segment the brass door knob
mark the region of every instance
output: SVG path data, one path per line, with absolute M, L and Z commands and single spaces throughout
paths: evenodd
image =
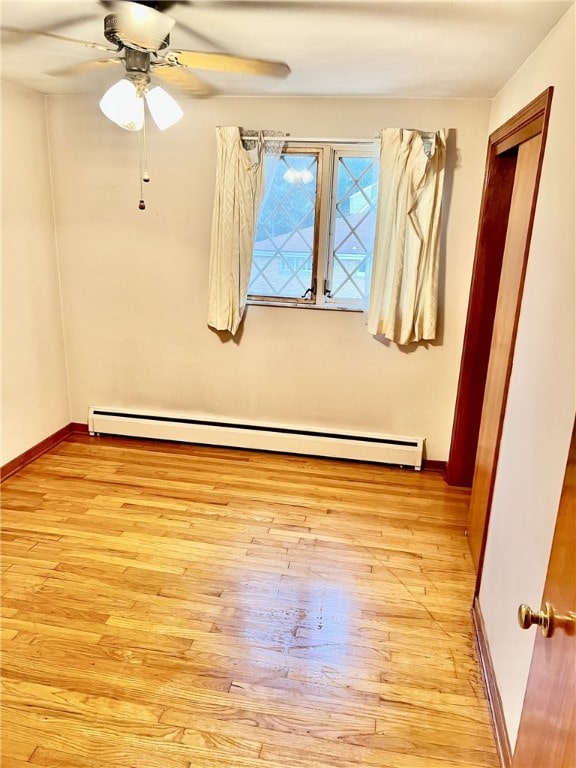
M 522 629 L 527 629 L 534 624 L 540 626 L 542 633 L 545 637 L 551 637 L 553 630 L 554 608 L 551 603 L 545 602 L 541 610 L 535 613 L 527 604 L 521 604 L 518 609 L 518 620 L 519 624 Z

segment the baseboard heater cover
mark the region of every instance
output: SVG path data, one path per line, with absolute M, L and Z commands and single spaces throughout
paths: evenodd
M 136 412 L 121 408 L 89 407 L 88 427 L 90 434 L 107 434 L 261 450 L 376 462 L 412 467 L 420 471 L 422 464 L 424 438 L 378 435 L 355 432 L 316 431 L 310 428 L 259 423 L 249 423 L 232 420 L 223 421 L 199 416 L 185 416 L 166 413 Z

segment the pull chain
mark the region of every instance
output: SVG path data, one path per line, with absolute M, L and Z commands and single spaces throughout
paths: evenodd
M 147 147 L 146 124 L 146 112 L 144 113 L 143 130 L 143 135 L 144 157 L 144 171 L 141 175 L 143 181 L 147 183 L 150 181 L 150 177 L 148 173 L 147 154 Z
M 143 197 L 143 153 L 143 128 L 138 132 L 139 142 L 139 166 L 140 188 L 140 194 L 139 209 L 144 210 L 146 206 Z
M 146 130 L 146 116 L 144 112 L 143 128 L 138 132 L 139 140 L 139 164 L 140 186 L 140 193 L 139 210 L 145 210 L 146 206 L 144 199 L 143 186 L 143 182 L 149 183 L 150 179 L 147 168 L 147 153 Z

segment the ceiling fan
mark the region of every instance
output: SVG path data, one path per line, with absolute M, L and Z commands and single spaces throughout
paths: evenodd
M 101 102 L 102 111 L 121 126 L 136 131 L 141 127 L 140 112 L 143 120 L 143 96 L 153 116 L 159 128 L 169 127 L 165 120 L 157 120 L 155 115 L 167 114 L 170 101 L 177 104 L 165 91 L 157 86 L 150 88 L 151 74 L 191 96 L 205 97 L 217 94 L 217 90 L 197 76 L 193 70 L 204 70 L 277 77 L 286 77 L 291 71 L 285 62 L 250 58 L 217 52 L 195 51 L 169 48 L 171 31 L 177 22 L 163 11 L 178 4 L 187 4 L 189 0 L 100 0 L 101 6 L 112 12 L 104 17 L 104 36 L 112 46 L 77 39 L 46 30 L 25 30 L 8 27 L 6 31 L 26 35 L 33 34 L 79 44 L 108 53 L 107 57 L 51 71 L 55 75 L 72 75 L 121 64 L 125 67 L 125 77 L 107 91 Z M 120 113 L 129 114 L 131 119 L 127 120 Z M 67 22 L 51 27 L 66 26 Z

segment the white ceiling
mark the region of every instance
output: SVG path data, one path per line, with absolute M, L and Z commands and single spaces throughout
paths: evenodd
M 168 13 L 178 21 L 171 35 L 171 47 L 198 50 L 215 50 L 247 56 L 285 60 L 293 71 L 285 81 L 261 77 L 201 73 L 203 78 L 229 95 L 435 97 L 493 97 L 574 2 L 539 0 L 497 0 L 491 3 L 478 0 L 427 1 L 345 0 L 276 0 L 271 9 L 265 0 L 229 3 L 225 0 L 194 0 L 171 7 Z M 116 66 L 71 77 L 51 76 L 49 70 L 106 55 L 83 46 L 44 37 L 17 35 L 5 32 L 2 37 L 2 78 L 50 94 L 100 93 L 120 76 Z M 96 0 L 21 1 L 0 3 L 2 25 L 23 29 L 48 28 L 59 34 L 105 44 L 102 21 L 107 12 Z

